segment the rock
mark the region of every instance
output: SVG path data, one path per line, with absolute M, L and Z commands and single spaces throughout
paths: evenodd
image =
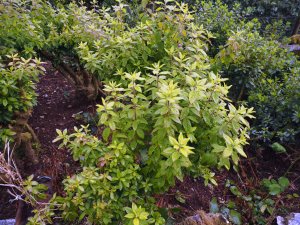
M 178 225 L 230 225 L 229 221 L 226 220 L 221 214 L 217 213 L 216 214 L 212 213 L 207 213 L 201 210 L 199 210 L 194 216 L 188 217 L 184 220 L 182 222 L 175 224 Z
M 292 45 L 288 45 L 287 47 L 289 51 L 294 51 L 292 52 L 296 51 L 300 51 L 300 45 L 294 44 Z
M 14 225 L 15 223 L 15 219 L 8 219 L 4 220 L 0 220 L 0 225 Z
M 290 214 L 284 218 L 280 216 L 277 216 L 277 225 L 300 225 L 300 213 L 292 213 Z

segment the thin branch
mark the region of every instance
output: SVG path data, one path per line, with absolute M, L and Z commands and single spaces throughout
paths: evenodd
M 11 184 L 0 184 L 0 186 L 7 187 L 14 188 L 18 189 L 18 186 Z

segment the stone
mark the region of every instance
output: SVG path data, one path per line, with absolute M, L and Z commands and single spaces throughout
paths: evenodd
M 231 225 L 224 216 L 218 213 L 214 214 L 215 213 L 207 213 L 202 210 L 198 210 L 196 214 L 194 216 L 188 217 L 184 220 L 182 222 L 175 224 L 178 225 Z
M 300 213 L 293 213 L 289 214 L 289 215 L 285 217 L 279 216 L 277 216 L 277 225 L 300 225 Z
M 14 225 L 15 223 L 15 219 L 8 219 L 4 220 L 0 220 L 0 225 Z

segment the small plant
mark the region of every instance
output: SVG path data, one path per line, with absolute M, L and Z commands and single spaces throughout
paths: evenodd
M 238 187 L 231 181 L 227 180 L 226 185 L 230 192 L 234 195 L 236 199 L 234 201 L 231 199 L 221 206 L 219 206 L 216 198 L 213 198 L 210 204 L 210 208 L 213 213 L 220 212 L 225 216 L 229 218 L 234 224 L 242 224 L 242 216 L 247 222 L 251 222 L 254 224 L 259 224 L 263 225 L 268 224 L 269 219 L 272 218 L 275 213 L 280 211 L 282 207 L 278 205 L 279 200 L 283 198 L 288 198 L 297 197 L 297 195 L 282 195 L 283 192 L 288 188 L 289 184 L 289 180 L 285 177 L 281 177 L 277 180 L 273 179 L 263 179 L 260 187 L 252 190 L 245 190 Z M 244 210 L 242 212 L 240 209 L 241 206 Z
M 220 207 L 218 203 L 216 198 L 214 196 L 210 202 L 210 212 L 213 213 L 221 213 L 221 214 L 235 225 L 239 225 L 243 224 L 242 222 L 241 213 L 239 213 L 239 210 L 236 204 L 232 201 L 227 202 L 225 205 Z
M 289 185 L 290 184 L 288 179 L 285 177 L 280 177 L 277 182 L 275 179 L 268 180 L 270 179 L 264 179 L 262 182 L 263 186 L 267 188 L 270 195 L 278 195 L 282 193 Z
M 140 205 L 138 208 L 134 202 L 132 205 L 132 208 L 126 207 L 125 209 L 127 213 L 127 214 L 124 216 L 130 220 L 130 225 L 137 225 L 141 224 L 141 225 L 145 224 L 149 224 L 149 222 L 147 220 L 149 214 L 146 211 L 145 213 L 145 209 L 140 207 Z

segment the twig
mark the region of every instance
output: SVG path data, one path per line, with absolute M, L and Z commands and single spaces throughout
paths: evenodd
M 0 184 L 0 186 L 7 187 L 15 188 L 18 189 L 18 186 L 11 184 Z
M 296 163 L 296 162 L 300 160 L 300 157 L 299 157 L 295 159 L 291 164 L 285 173 L 284 176 L 288 175 L 287 174 L 292 168 Z

